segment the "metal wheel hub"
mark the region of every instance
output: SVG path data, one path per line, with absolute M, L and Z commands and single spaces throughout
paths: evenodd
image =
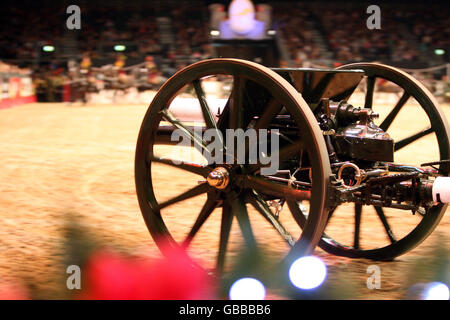
M 209 185 L 216 188 L 221 190 L 226 188 L 228 185 L 230 180 L 230 176 L 227 169 L 223 167 L 218 167 L 211 171 L 207 177 L 207 181 Z

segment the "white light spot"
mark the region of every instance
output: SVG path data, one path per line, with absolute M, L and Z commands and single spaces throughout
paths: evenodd
M 266 294 L 266 290 L 262 282 L 254 278 L 243 278 L 234 282 L 230 289 L 229 294 L 230 300 L 264 300 Z
M 211 30 L 210 33 L 211 36 L 219 36 L 220 35 L 220 31 L 216 30 Z
M 46 45 L 42 47 L 42 50 L 45 52 L 53 52 L 55 49 L 55 47 L 51 45 Z
M 292 264 L 289 270 L 289 277 L 293 285 L 301 289 L 312 289 L 317 287 L 321 285 L 325 279 L 327 274 L 326 266 L 322 260 L 316 257 L 312 256 L 307 256 L 298 259 Z
M 439 282 L 433 282 L 429 284 L 428 284 L 423 295 L 425 300 L 449 300 L 450 296 L 450 293 L 449 288 L 446 284 Z
M 276 35 L 276 31 L 274 30 L 268 30 L 267 33 L 269 35 Z
M 120 51 L 118 52 L 124 51 L 126 50 L 126 46 L 124 45 L 115 45 L 114 48 L 115 51 Z

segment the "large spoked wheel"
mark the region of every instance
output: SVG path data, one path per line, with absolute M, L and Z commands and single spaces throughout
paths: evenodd
M 365 71 L 365 84 L 366 88 L 363 98 L 356 102 L 352 102 L 352 96 L 349 100 L 353 105 L 372 109 L 380 114 L 380 120 L 375 123 L 389 133 L 394 139 L 394 159 L 395 163 L 418 166 L 427 162 L 449 159 L 450 153 L 449 137 L 450 133 L 448 123 L 432 94 L 420 83 L 410 75 L 398 69 L 377 63 L 356 63 L 343 66 L 338 69 L 361 69 Z M 319 245 L 324 251 L 341 256 L 379 260 L 390 260 L 414 248 L 430 235 L 445 213 L 447 205 L 437 204 L 426 210 L 422 208 L 414 214 L 410 211 L 396 209 L 349 204 L 337 207 L 330 214 L 329 221 Z M 343 241 L 332 234 L 339 234 L 336 229 L 349 227 L 348 231 L 349 237 Z M 396 101 L 387 101 L 389 96 L 397 95 Z M 440 168 L 444 173 L 448 175 L 448 168 Z
M 144 118 L 138 138 L 135 161 L 135 180 L 139 204 L 146 224 L 155 242 L 163 251 L 167 244 L 189 248 L 200 231 L 205 228 L 205 222 L 219 216 L 216 230 L 211 231 L 218 239 L 218 245 L 209 235 L 206 239 L 212 251 L 216 247 L 214 269 L 219 274 L 226 270 L 225 261 L 233 218 L 236 217 L 245 245 L 250 249 L 258 247 L 256 231 L 265 228 L 254 226 L 247 205 L 281 236 L 285 249 L 284 259 L 312 253 L 322 234 L 328 213 L 326 203 L 329 178 L 331 171 L 325 144 L 315 118 L 310 109 L 299 93 L 281 77 L 271 70 L 256 63 L 234 59 L 211 59 L 188 66 L 169 79 L 160 89 L 150 105 Z M 280 162 L 302 153 L 308 158 L 314 183 L 304 182 L 305 188 L 297 188 L 260 174 L 261 169 L 267 166 L 261 158 L 269 155 L 258 152 L 261 161 L 256 163 L 234 163 L 219 157 L 212 161 L 194 162 L 189 159 L 174 159 L 157 154 L 162 125 L 171 127 L 181 133 L 199 153 L 210 156 L 211 148 L 203 135 L 194 132 L 191 124 L 174 115 L 171 111 L 171 103 L 182 95 L 183 88 L 189 88 L 203 115 L 203 130 L 209 129 L 223 133 L 221 144 L 227 154 L 237 151 L 225 143 L 227 129 L 268 129 L 269 134 L 275 118 L 291 117 L 292 138 L 280 133 L 279 152 L 271 152 L 278 157 Z M 293 236 L 272 211 L 268 204 L 269 199 L 279 199 L 309 202 L 309 211 L 306 225 L 303 230 L 291 219 L 299 231 L 299 236 Z M 230 94 L 218 116 L 205 94 L 206 82 L 212 77 L 229 80 Z M 199 196 L 203 197 L 191 224 L 185 223 L 186 213 Z M 184 182 L 177 183 L 172 180 L 186 173 L 197 177 L 192 186 L 186 187 Z M 162 170 L 178 170 L 179 174 L 172 174 L 156 181 L 155 174 L 161 174 Z M 177 225 L 184 224 L 188 225 L 183 235 L 175 234 L 180 228 L 170 226 L 171 221 Z M 156 192 L 157 184 L 162 184 L 163 192 Z M 167 212 L 172 206 L 179 206 L 176 212 Z M 247 160 L 250 146 L 246 144 L 245 149 Z M 258 144 L 264 143 L 258 134 Z M 173 149 L 165 153 L 173 156 Z M 175 194 L 167 199 L 167 193 Z M 185 190 L 174 193 L 178 188 Z M 259 239 L 265 238 L 264 233 Z M 252 96 L 256 91 L 258 96 Z

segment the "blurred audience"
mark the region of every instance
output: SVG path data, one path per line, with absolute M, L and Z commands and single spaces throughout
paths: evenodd
M 213 51 L 209 31 L 210 26 L 208 6 L 183 3 L 176 6 L 167 4 L 161 7 L 150 3 L 142 3 L 137 7 L 130 3 L 117 6 L 83 5 L 81 30 L 71 30 L 65 29 L 67 14 L 63 6 L 41 6 L 38 13 L 25 7 L 3 6 L 0 15 L 0 59 L 9 64 L 0 63 L 0 73 L 15 69 L 13 64 L 33 70 L 36 78 L 64 77 L 74 78 L 67 65 L 69 51 L 75 67 L 91 71 L 106 66 L 111 66 L 103 77 L 114 77 L 124 73 L 139 74 L 139 79 L 146 79 L 145 87 L 158 85 L 181 68 L 194 62 L 213 57 Z M 272 21 L 287 50 L 287 54 L 280 63 L 285 66 L 308 67 L 327 59 L 329 65 L 358 61 L 380 61 L 388 64 L 418 66 L 419 62 L 428 63 L 427 57 L 434 57 L 434 49 L 439 48 L 444 50 L 443 60 L 447 59 L 450 51 L 450 23 L 447 9 L 436 10 L 430 7 L 404 7 L 400 10 L 392 5 L 382 5 L 381 30 L 369 30 L 366 26 L 367 15 L 365 7 L 355 2 L 345 4 L 322 3 L 270 2 L 273 14 Z M 126 71 L 130 65 L 145 65 L 144 69 Z M 41 49 L 45 45 L 54 45 L 55 51 L 45 52 Z M 125 50 L 116 52 L 113 47 L 121 43 Z M 160 21 L 159 17 L 165 17 L 166 25 Z M 18 68 L 14 72 L 25 72 Z
M 312 19 L 310 11 L 306 10 L 302 5 L 289 5 L 277 5 L 274 9 L 274 19 L 275 27 L 281 34 L 289 52 L 290 59 L 293 60 L 296 67 L 300 67 L 304 65 L 306 61 L 322 58 L 322 53 L 314 40 L 313 40 L 311 27 L 306 23 Z

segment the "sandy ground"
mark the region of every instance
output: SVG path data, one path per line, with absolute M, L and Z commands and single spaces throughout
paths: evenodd
M 26 278 L 42 289 L 50 288 L 65 275 L 66 270 L 61 258 L 62 233 L 66 217 L 77 216 L 99 241 L 123 248 L 133 253 L 157 257 L 159 253 L 144 224 L 137 202 L 134 184 L 134 150 L 140 124 L 147 107 L 143 105 L 97 105 L 75 106 L 36 103 L 0 111 L 0 284 L 19 278 Z M 317 248 L 316 254 L 322 257 L 330 267 L 329 281 L 337 287 L 349 283 L 353 285 L 352 297 L 363 299 L 397 299 L 403 296 L 411 279 L 408 270 L 418 259 L 430 257 L 437 242 L 449 247 L 450 218 L 447 214 L 433 234 L 416 249 L 392 262 L 375 262 L 334 257 Z M 193 222 L 203 199 L 199 197 L 170 208 L 165 213 L 170 230 L 181 240 Z M 168 198 L 195 184 L 196 178 L 161 165 L 154 170 L 161 198 Z M 213 214 L 193 244 L 192 253 L 210 266 L 214 263 L 220 214 Z M 250 211 L 257 238 L 263 246 L 277 252 L 283 252 L 286 248 L 277 235 L 267 223 Z M 430 147 L 435 137 L 431 136 L 421 140 L 414 148 L 400 154 L 398 160 L 416 164 L 436 158 L 436 150 Z M 367 247 L 385 241 L 383 230 L 370 208 L 363 212 L 363 244 Z M 327 230 L 343 242 L 352 235 L 351 210 L 347 208 L 336 216 L 335 224 Z M 401 137 L 425 127 L 415 123 L 422 115 L 411 105 L 394 135 Z M 399 235 L 411 229 L 418 217 L 403 212 L 389 211 L 387 217 Z M 381 290 L 370 290 L 366 288 L 367 267 L 373 263 L 381 267 Z M 285 207 L 280 218 L 294 235 L 300 233 Z M 233 223 L 231 251 L 235 252 L 241 243 L 240 232 Z M 445 113 L 450 119 L 450 106 L 445 106 Z M 159 151 L 164 154 L 168 150 L 163 147 Z

